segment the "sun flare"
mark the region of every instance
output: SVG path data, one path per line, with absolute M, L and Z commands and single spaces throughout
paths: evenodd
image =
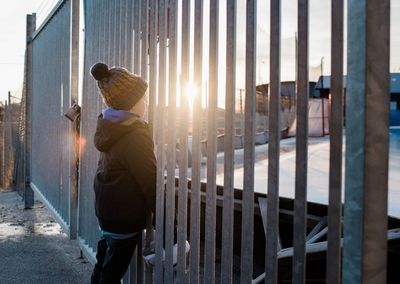
M 188 101 L 187 104 L 188 102 L 189 107 L 193 108 L 194 101 L 197 95 L 198 89 L 196 85 L 192 82 L 188 82 L 185 87 L 184 90 L 184 94 L 186 97 Z

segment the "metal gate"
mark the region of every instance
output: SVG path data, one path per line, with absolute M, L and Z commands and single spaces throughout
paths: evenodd
M 90 66 L 100 60 L 111 66 L 123 66 L 149 81 L 149 102 L 148 117 L 156 143 L 157 165 L 157 210 L 155 234 L 156 262 L 154 270 L 143 266 L 140 244 L 125 281 L 132 283 L 188 283 L 248 283 L 263 281 L 275 284 L 278 280 L 278 262 L 280 255 L 279 220 L 283 205 L 279 195 L 281 80 L 281 0 L 270 0 L 270 18 L 257 18 L 257 1 L 149 0 L 84 0 L 84 48 L 83 73 L 78 77 L 77 67 L 79 0 L 60 1 L 32 38 L 32 91 L 31 186 L 47 203 L 71 237 L 77 236 L 84 252 L 93 262 L 99 231 L 94 212 L 92 183 L 97 164 L 98 154 L 92 143 L 97 116 L 103 107 L 94 82 L 88 73 Z M 328 219 L 329 231 L 320 224 L 315 234 L 327 234 L 327 282 L 332 283 L 382 283 L 386 282 L 388 165 L 389 33 L 390 0 L 348 0 L 348 76 L 346 102 L 346 139 L 345 204 L 342 217 L 343 87 L 343 34 L 344 13 L 343 0 L 332 0 L 331 81 L 330 147 Z M 297 115 L 295 182 L 295 196 L 292 206 L 293 226 L 293 244 L 288 253 L 292 255 L 292 283 L 304 283 L 306 279 L 306 255 L 311 246 L 307 226 L 307 212 L 309 60 L 309 0 L 298 0 L 298 28 L 296 94 Z M 270 38 L 268 120 L 268 168 L 267 199 L 262 202 L 254 192 L 255 182 L 257 21 L 268 21 Z M 236 106 L 238 29 L 239 20 L 245 29 L 245 72 L 243 175 L 243 190 L 234 189 L 235 164 Z M 78 78 L 82 80 L 80 139 L 75 141 L 74 126 L 62 116 L 73 102 L 77 102 Z M 255 271 L 253 260 L 260 247 L 265 249 L 265 266 L 259 276 Z M 260 239 L 255 236 L 255 218 L 256 214 L 265 216 L 265 235 Z M 217 154 L 217 140 L 223 119 L 224 162 Z M 76 163 L 77 144 L 79 147 L 79 192 L 77 196 Z M 223 164 L 223 182 L 217 186 L 217 172 Z M 186 241 L 190 242 L 190 253 L 186 254 Z M 147 246 L 152 234 L 148 231 Z

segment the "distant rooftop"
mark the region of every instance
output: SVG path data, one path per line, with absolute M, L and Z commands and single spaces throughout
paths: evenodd
M 400 93 L 400 73 L 391 73 L 390 76 L 391 80 L 390 89 L 391 93 Z M 331 82 L 331 76 L 320 76 L 315 88 L 319 90 L 326 89 L 330 89 Z M 347 76 L 344 76 L 344 86 L 346 89 L 347 77 Z

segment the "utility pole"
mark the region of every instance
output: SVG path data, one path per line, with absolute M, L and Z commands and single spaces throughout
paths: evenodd
M 324 79 L 323 74 L 323 68 L 324 56 L 322 56 L 321 59 L 321 67 L 320 65 L 321 71 L 321 88 L 322 90 L 324 85 L 323 83 Z

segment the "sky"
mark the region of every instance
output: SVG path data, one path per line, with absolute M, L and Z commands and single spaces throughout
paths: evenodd
M 2 11 L 0 18 L 0 101 L 5 101 L 9 92 L 18 97 L 22 88 L 25 45 L 26 14 L 36 12 L 39 24 L 58 0 L 0 0 Z M 316 80 L 321 72 L 321 59 L 323 62 L 323 69 L 324 75 L 329 75 L 330 71 L 330 0 L 310 0 L 309 62 L 310 68 L 310 80 Z M 281 79 L 285 81 L 294 79 L 295 69 L 295 34 L 297 26 L 296 12 L 297 14 L 297 0 L 282 0 L 282 46 Z M 267 83 L 269 76 L 269 1 L 259 1 L 257 9 L 257 73 L 256 78 L 257 84 Z M 391 72 L 400 72 L 400 35 L 399 31 L 400 23 L 400 0 L 391 0 Z M 238 32 L 237 59 L 237 84 L 239 88 L 244 88 L 244 61 L 245 27 L 243 23 L 245 18 L 245 0 L 238 0 L 237 8 L 239 13 L 237 28 Z M 220 31 L 224 31 L 225 27 L 224 6 L 225 1 L 221 0 L 220 15 Z M 220 32 L 220 55 L 224 54 L 223 32 Z M 205 16 L 209 15 L 207 9 L 209 0 L 205 0 Z M 219 66 L 224 66 L 224 56 L 220 56 Z M 204 43 L 207 44 L 208 35 L 205 31 Z M 223 87 L 224 77 L 220 82 L 220 88 Z M 208 50 L 205 48 L 205 58 Z M 207 68 L 203 71 L 207 74 Z M 204 26 L 207 28 L 207 21 Z
M 15 0 L 11 1 L 5 0 L 0 0 L 1 13 L 0 16 L 0 95 L 0 101 L 4 101 L 8 95 L 8 91 L 11 91 L 12 95 L 18 96 L 22 89 L 25 47 L 26 37 L 26 15 L 37 11 L 37 21 L 42 21 L 56 0 Z

